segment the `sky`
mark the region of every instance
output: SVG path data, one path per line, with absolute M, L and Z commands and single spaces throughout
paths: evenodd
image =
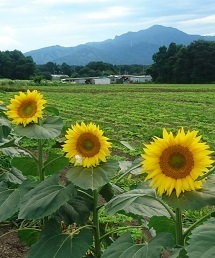
M 215 35 L 215 0 L 129 0 L 0 0 L 0 51 L 12 51 L 16 49 L 25 52 L 50 46 L 59 45 L 65 47 L 70 47 L 75 46 L 89 42 L 99 42 L 108 39 L 112 39 L 117 35 L 121 35 L 129 31 L 135 32 L 147 29 L 154 25 L 161 25 L 169 27 L 173 27 L 189 34 L 208 35 Z

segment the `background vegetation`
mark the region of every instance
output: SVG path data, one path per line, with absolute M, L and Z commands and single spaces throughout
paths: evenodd
M 158 52 L 153 55 L 153 59 L 154 63 L 150 66 L 139 65 L 135 64 L 131 65 L 114 65 L 102 62 L 91 62 L 84 66 L 69 65 L 63 62 L 61 65 L 51 62 L 41 65 L 36 65 L 31 57 L 25 57 L 19 50 L 0 52 L 0 78 L 19 79 L 34 79 L 34 81 L 40 83 L 42 79 L 52 80 L 52 74 L 57 74 L 63 77 L 67 76 L 72 77 L 85 77 L 104 76 L 124 74 L 142 75 L 149 74 L 152 76 L 154 82 L 159 83 L 215 83 L 215 41 L 209 41 L 199 40 L 193 42 L 187 46 L 171 43 L 168 48 L 165 46 L 161 46 Z
M 189 46 L 178 45 L 171 43 L 168 48 L 164 46 L 160 47 L 158 52 L 153 55 L 153 64 L 147 72 L 153 77 L 154 82 L 167 83 L 208 83 L 215 82 L 215 41 L 209 41 L 199 40 L 192 42 Z

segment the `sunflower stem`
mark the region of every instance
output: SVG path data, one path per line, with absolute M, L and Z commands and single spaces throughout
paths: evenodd
M 38 175 L 39 173 L 40 182 L 44 181 L 45 177 L 44 172 L 43 166 L 44 168 L 43 159 L 43 148 L 42 139 L 38 139 Z
M 176 244 L 178 247 L 183 246 L 184 246 L 184 238 L 183 234 L 182 219 L 182 215 L 181 210 L 180 208 L 176 208 L 176 212 L 175 210 L 176 216 L 175 226 L 176 232 Z
M 97 190 L 93 190 L 93 218 L 94 234 L 95 249 L 94 254 L 95 252 L 95 257 L 98 258 L 101 256 L 101 252 L 100 239 L 100 232 L 99 217 L 98 212 L 99 212 L 97 208 L 98 206 L 98 190 L 96 189 Z

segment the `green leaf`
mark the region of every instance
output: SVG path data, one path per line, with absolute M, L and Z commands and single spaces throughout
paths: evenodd
M 174 240 L 171 234 L 167 233 L 160 233 L 155 236 L 149 243 L 145 244 L 134 244 L 132 240 L 130 232 L 127 232 L 121 236 L 111 245 L 106 249 L 102 257 L 103 258 L 125 258 L 123 257 L 130 258 L 141 258 L 145 257 L 150 258 L 160 258 L 164 249 L 169 249 L 173 247 L 174 245 Z
M 46 179 L 33 189 L 26 194 L 21 205 L 20 211 L 18 215 L 19 219 L 40 219 L 52 214 L 63 205 L 70 199 L 76 195 L 76 190 L 73 184 L 70 183 L 64 186 L 60 184 L 58 179 L 59 175 L 54 175 Z
M 28 157 L 14 157 L 11 161 L 11 165 L 15 167 L 23 173 L 23 175 L 27 176 L 29 175 L 38 176 L 38 165 L 36 161 L 31 157 L 27 156 Z
M 28 153 L 21 149 L 19 147 L 15 142 L 18 139 L 10 141 L 6 139 L 4 139 L 4 142 L 0 143 L 0 146 L 1 152 L 8 156 L 14 157 L 16 156 L 20 156 L 21 154 L 24 155 L 29 155 Z
M 148 225 L 149 228 L 153 228 L 156 232 L 157 233 L 163 232 L 167 232 L 171 233 L 175 238 L 175 223 L 170 219 L 164 216 L 154 216 L 152 217 L 151 217 L 149 222 Z
M 52 106 L 46 106 L 44 110 L 49 112 L 57 116 L 59 116 L 59 110 L 56 108 Z
M 177 198 L 174 191 L 170 196 L 163 196 L 163 200 L 168 203 L 168 204 L 174 208 L 187 209 L 193 210 L 200 209 L 206 206 L 213 206 L 215 203 L 215 176 L 214 174 L 209 176 L 207 180 L 203 184 L 203 188 L 199 190 L 194 191 L 186 192 L 182 194 Z
M 4 117 L 0 117 L 0 140 L 4 138 L 7 138 L 11 131 L 11 125 L 9 121 L 5 118 Z
M 34 139 L 52 139 L 60 135 L 63 127 L 63 123 L 61 118 L 59 117 L 49 117 L 44 121 L 42 125 L 34 124 L 29 124 L 24 127 L 25 126 L 19 125 L 14 128 L 15 132 L 23 136 Z
M 135 150 L 128 142 L 124 141 L 120 141 L 120 143 L 130 150 L 133 151 Z
M 120 177 L 123 177 L 128 174 L 131 173 L 137 175 L 142 173 L 142 163 L 141 165 L 142 158 L 138 158 L 133 161 L 134 162 L 128 161 L 119 161 L 119 165 L 121 170 L 120 171 L 119 173 L 124 175 Z
M 83 189 L 93 189 L 91 190 L 97 189 L 102 186 L 108 183 L 116 171 L 118 167 L 118 162 L 109 160 L 109 161 L 105 163 L 101 163 L 96 167 L 85 168 L 80 166 L 74 167 L 70 169 L 67 173 L 67 178 L 76 185 Z
M 4 171 L 0 177 L 0 181 L 11 182 L 9 183 L 18 184 L 22 184 L 23 181 L 27 179 L 22 175 L 22 173 L 20 171 L 13 167 L 10 170 L 6 171 Z
M 85 195 L 82 191 L 78 191 L 77 196 L 74 198 L 70 200 L 59 209 L 54 215 L 55 218 L 59 221 L 64 221 L 65 224 L 70 225 L 74 223 L 78 224 L 79 225 L 84 225 L 89 218 L 91 212 L 93 207 L 93 200 L 87 195 L 92 195 L 91 191 L 87 191 Z
M 59 258 L 68 258 L 66 257 L 82 258 L 90 247 L 93 242 L 92 232 L 88 229 L 82 229 L 79 233 L 74 235 L 70 234 L 62 233 L 59 225 L 55 220 L 51 220 L 46 223 L 44 229 L 42 232 L 42 236 L 39 242 L 32 246 L 29 253 L 28 258 L 54 258 L 52 257 Z
M 50 154 L 48 158 L 44 163 L 44 170 L 46 175 L 51 175 L 60 171 L 69 165 L 69 161 L 68 158 L 64 157 L 65 156 L 60 156 L 56 154 Z
M 185 249 L 189 258 L 193 258 L 200 257 L 208 258 L 215 257 L 215 218 L 213 217 L 212 217 L 201 225 L 197 227 L 193 230 L 191 235 L 189 237 L 188 244 L 189 244 Z
M 8 189 L 6 186 L 6 185 L 1 184 L 0 187 L 0 222 L 5 220 L 9 218 L 20 209 L 21 200 L 25 193 L 27 193 L 35 184 L 35 182 L 30 180 L 26 180 L 16 189 Z
M 29 247 L 36 243 L 40 238 L 41 232 L 41 231 L 35 228 L 22 228 L 24 229 L 19 229 L 18 232 L 18 236 L 21 242 L 23 242 Z
M 105 205 L 106 210 L 109 215 L 112 215 L 122 210 L 126 212 L 127 213 L 132 213 L 136 215 L 151 217 L 154 216 L 165 216 L 169 217 L 170 216 L 166 209 L 156 198 L 155 191 L 151 189 L 135 189 L 128 192 L 118 195 L 110 201 Z
M 105 184 L 101 189 L 99 193 L 101 194 L 101 195 L 106 201 L 110 201 L 114 196 L 114 190 L 111 183 L 107 183 L 109 184 Z

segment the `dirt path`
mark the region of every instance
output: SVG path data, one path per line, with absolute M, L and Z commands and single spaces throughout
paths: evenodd
M 14 229 L 10 226 L 2 226 L 0 223 L 0 258 L 23 258 L 27 257 L 28 251 L 29 250 L 24 244 L 20 243 L 16 232 L 9 233 L 2 237 L 1 236 L 8 232 L 12 231 Z

